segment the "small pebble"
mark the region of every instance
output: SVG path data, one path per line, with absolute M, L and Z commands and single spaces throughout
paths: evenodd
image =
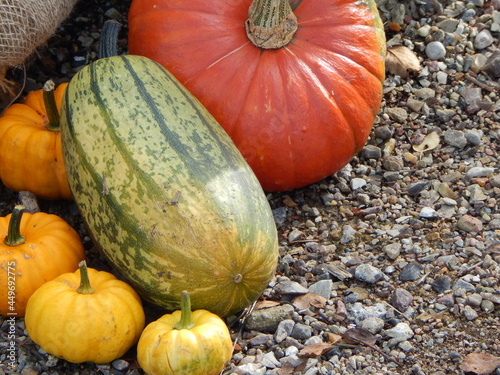
M 446 55 L 446 50 L 443 44 L 439 41 L 433 41 L 426 45 L 425 52 L 428 58 L 432 60 L 439 60 L 443 59 Z
M 422 272 L 423 266 L 418 263 L 414 262 L 409 264 L 404 267 L 403 268 L 400 273 L 400 280 L 404 282 L 407 281 L 414 281 L 421 277 L 422 276 Z
M 405 312 L 412 302 L 413 301 L 413 297 L 411 293 L 406 290 L 402 288 L 398 288 L 396 289 L 395 289 L 391 296 L 390 302 L 392 306 L 401 312 Z
M 483 225 L 481 221 L 477 218 L 469 215 L 464 215 L 458 220 L 457 225 L 458 229 L 462 230 L 462 231 L 471 233 L 472 232 L 481 232 L 483 229 Z
M 377 282 L 383 278 L 383 274 L 381 270 L 369 264 L 362 264 L 357 266 L 354 273 L 355 277 L 359 280 L 367 283 L 372 284 Z

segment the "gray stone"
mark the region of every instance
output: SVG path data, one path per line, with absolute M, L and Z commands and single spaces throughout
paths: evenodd
M 437 299 L 437 303 L 438 303 L 444 306 L 445 310 L 448 307 L 453 307 L 455 302 L 455 300 L 453 294 L 449 293 L 442 296 Z
M 275 332 L 280 322 L 287 319 L 292 319 L 294 311 L 294 307 L 288 304 L 284 304 L 267 308 L 259 309 L 253 311 L 248 317 L 246 321 L 246 327 L 251 330 L 254 330 L 262 332 Z
M 385 305 L 381 303 L 378 303 L 371 306 L 366 306 L 360 302 L 355 302 L 357 303 L 347 305 L 347 310 L 349 314 L 349 318 L 355 321 L 356 325 L 361 326 L 362 322 L 369 317 L 377 317 L 381 319 L 385 319 L 387 315 L 387 310 Z
M 473 167 L 466 171 L 466 176 L 470 178 L 485 177 L 493 173 L 494 173 L 494 168 L 484 167 Z
M 417 34 L 422 37 L 424 38 L 428 36 L 430 34 L 431 30 L 431 25 L 427 24 L 417 29 Z
M 400 123 L 404 123 L 407 119 L 408 115 L 407 111 L 403 108 L 399 107 L 395 107 L 391 108 L 387 108 L 386 111 L 390 119 L 396 122 Z
M 500 51 L 498 48 L 496 51 L 492 53 L 490 57 L 489 56 L 484 66 L 484 70 L 486 71 L 493 76 L 493 77 L 498 78 L 500 77 Z
M 288 240 L 289 242 L 293 242 L 299 240 L 304 234 L 303 232 L 297 229 L 293 229 L 288 235 Z
M 231 373 L 237 375 L 263 375 L 265 374 L 267 370 L 265 366 L 261 364 L 253 363 L 246 363 L 246 364 L 238 366 L 237 366 L 231 370 Z
M 271 369 L 275 368 L 280 367 L 280 363 L 276 358 L 274 352 L 268 352 L 263 355 L 261 359 L 260 364 L 266 367 L 267 368 Z
M 474 307 L 480 307 L 483 299 L 481 295 L 478 293 L 474 293 L 469 295 L 466 297 L 466 303 L 471 306 Z
M 399 343 L 407 340 L 413 337 L 414 333 L 412 329 L 410 327 L 408 323 L 404 322 L 400 322 L 394 327 L 390 329 L 384 330 L 387 335 L 387 336 L 392 338 Z
M 385 246 L 384 246 L 383 250 L 387 257 L 391 259 L 391 260 L 395 260 L 400 254 L 401 247 L 401 243 L 397 242 L 399 243 L 392 243 Z
M 383 141 L 388 140 L 392 137 L 394 133 L 394 129 L 393 128 L 386 125 L 380 125 L 382 126 L 377 126 L 374 130 L 375 137 L 378 139 L 385 140 Z
M 375 283 L 379 281 L 383 278 L 383 274 L 381 270 L 369 264 L 362 264 L 357 266 L 354 274 L 355 278 L 361 281 L 371 284 Z
M 286 339 L 292 332 L 293 328 L 295 324 L 294 320 L 290 319 L 285 319 L 279 323 L 277 328 L 274 334 L 274 340 L 278 343 L 280 343 Z
M 439 213 L 433 208 L 431 207 L 423 207 L 420 212 L 419 214 L 419 218 L 420 217 L 428 219 L 435 219 L 440 217 Z
M 471 70 L 477 74 L 478 73 L 483 70 L 486 64 L 488 59 L 485 55 L 481 54 L 476 54 L 471 57 L 471 61 L 470 70 Z
M 264 345 L 265 345 L 269 342 L 272 342 L 273 338 L 274 337 L 270 334 L 258 334 L 249 340 L 250 345 L 254 347 L 258 347 Z
M 456 291 L 462 290 L 466 292 L 475 292 L 476 290 L 474 286 L 470 283 L 466 281 L 461 278 L 462 279 L 458 279 L 453 285 L 453 290 Z
M 295 295 L 306 294 L 308 291 L 308 289 L 301 285 L 297 282 L 284 278 L 277 283 L 274 288 L 275 292 L 280 294 Z
M 464 99 L 467 105 L 478 105 L 479 103 L 482 99 L 482 93 L 481 88 L 477 87 L 469 87 L 464 89 L 461 93 L 461 95 Z
M 451 129 L 444 132 L 444 140 L 448 145 L 453 146 L 458 148 L 462 148 L 466 146 L 467 144 L 467 140 L 463 132 L 458 130 Z
M 427 100 L 427 99 L 435 97 L 435 90 L 425 87 L 423 88 L 418 89 L 414 92 L 417 97 L 423 100 Z
M 290 364 L 293 367 L 291 368 L 295 368 L 301 365 L 305 362 L 307 361 L 307 359 L 296 355 L 290 355 L 280 359 L 280 363 L 283 365 L 286 363 Z
M 296 339 L 301 340 L 305 340 L 311 337 L 313 333 L 313 329 L 309 326 L 301 323 L 296 323 L 294 326 L 290 336 Z
M 382 154 L 380 147 L 378 147 L 374 145 L 367 145 L 362 149 L 361 153 L 361 157 L 365 159 L 375 159 L 377 160 L 381 158 Z
M 423 107 L 425 104 L 425 102 L 423 101 L 417 100 L 413 98 L 409 98 L 406 104 L 408 108 L 414 112 L 420 112 Z
M 500 305 L 500 294 L 496 293 L 484 292 L 481 294 L 484 300 L 487 300 L 499 305 Z
M 490 313 L 494 311 L 495 310 L 495 306 L 494 303 L 488 300 L 483 300 L 481 303 L 481 309 L 487 313 Z
M 486 200 L 488 197 L 481 186 L 477 184 L 474 184 L 467 187 L 467 190 L 470 192 L 469 203 L 473 204 L 482 201 Z
M 489 182 L 493 187 L 500 188 L 500 174 L 496 174 L 489 177 Z
M 309 292 L 312 293 L 319 295 L 328 300 L 331 296 L 331 294 L 333 287 L 333 282 L 330 278 L 325 280 L 321 280 L 309 286 Z
M 367 330 L 372 334 L 376 334 L 383 328 L 385 323 L 384 320 L 378 317 L 368 317 L 362 321 L 361 327 Z
M 455 114 L 456 114 L 456 110 L 454 109 L 445 108 L 443 109 L 438 109 L 436 110 L 436 114 L 441 120 L 445 122 L 450 121 Z
M 425 49 L 425 52 L 428 58 L 432 60 L 439 60 L 443 59 L 446 55 L 446 50 L 442 42 L 438 41 L 433 41 L 429 43 L 428 43 Z
M 423 267 L 418 263 L 416 262 L 412 262 L 403 267 L 403 268 L 400 273 L 400 280 L 404 282 L 409 281 L 414 281 L 421 277 L 422 275 L 422 271 Z
M 342 228 L 342 236 L 340 240 L 340 242 L 344 244 L 350 242 L 355 239 L 356 230 L 349 225 L 344 225 Z
M 447 18 L 437 23 L 437 25 L 436 26 L 448 33 L 452 33 L 456 30 L 459 23 L 459 20 L 451 18 Z
M 411 293 L 406 290 L 402 288 L 398 288 L 393 291 L 393 292 L 391 296 L 390 302 L 392 306 L 401 312 L 405 312 L 406 310 L 410 305 L 413 300 L 413 297 Z
M 430 182 L 426 181 L 418 181 L 413 183 L 409 186 L 407 191 L 409 196 L 416 196 L 422 192 L 423 190 L 427 190 L 430 186 Z
M 398 155 L 388 155 L 383 158 L 382 163 L 384 168 L 388 171 L 399 171 L 403 169 L 404 165 L 404 163 L 402 157 Z
M 483 29 L 478 33 L 474 39 L 474 43 L 473 44 L 475 49 L 477 50 L 481 50 L 491 45 L 494 41 L 494 39 L 491 33 L 488 29 Z
M 128 368 L 130 363 L 122 359 L 117 359 L 112 362 L 113 369 L 114 368 L 119 371 L 122 371 Z
M 483 225 L 481 221 L 479 219 L 469 215 L 464 215 L 458 220 L 457 225 L 457 227 L 461 230 L 468 233 L 481 232 L 483 229 Z
M 431 285 L 432 289 L 438 293 L 442 293 L 451 288 L 451 279 L 449 276 L 443 275 L 438 275 L 434 280 Z
M 465 132 L 465 136 L 470 145 L 476 146 L 481 144 L 482 134 L 482 132 L 475 130 L 466 130 Z
M 475 319 L 478 317 L 478 313 L 471 307 L 472 306 L 466 305 L 463 310 L 464 317 L 468 320 L 470 321 Z
M 367 183 L 365 179 L 361 178 L 353 178 L 350 182 L 351 189 L 354 191 L 362 188 L 367 185 Z

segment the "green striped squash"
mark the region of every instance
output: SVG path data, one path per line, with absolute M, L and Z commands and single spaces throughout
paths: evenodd
M 274 274 L 278 257 L 276 228 L 268 202 L 257 179 L 229 137 L 202 105 L 163 67 L 149 59 L 137 56 L 115 56 L 98 60 L 78 72 L 70 82 L 64 98 L 61 119 L 63 153 L 70 186 L 75 200 L 94 241 L 110 262 L 144 298 L 169 310 L 179 309 L 181 290 L 190 292 L 193 309 L 207 309 L 223 317 L 240 311 L 258 298 Z

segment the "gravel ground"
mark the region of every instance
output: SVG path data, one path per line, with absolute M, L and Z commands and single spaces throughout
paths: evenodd
M 235 340 L 234 355 L 223 374 L 303 374 L 310 375 L 321 374 L 500 374 L 500 162 L 499 88 L 500 56 L 498 37 L 500 30 L 500 1 L 379 0 L 378 5 L 385 24 L 389 51 L 384 101 L 369 141 L 364 150 L 336 175 L 302 189 L 268 195 L 280 235 L 280 260 L 276 275 L 258 303 L 245 315 L 227 319 Z M 67 80 L 82 65 L 94 59 L 102 20 L 114 17 L 123 23 L 120 50 L 126 52 L 126 13 L 131 0 L 102 2 L 90 0 L 79 4 L 74 13 L 47 45 L 40 48 L 28 67 L 27 90 L 35 89 L 49 77 L 61 81 Z M 0 317 L 0 374 L 141 374 L 133 350 L 111 364 L 70 364 L 45 353 L 26 337 L 22 319 L 16 320 L 17 368 L 8 367 L 6 337 L 12 326 Z M 108 266 L 93 249 L 73 202 L 39 202 L 42 211 L 59 213 L 82 233 L 92 267 L 109 270 Z M 17 199 L 17 195 L 1 186 L 0 212 L 6 214 Z M 145 304 L 150 320 L 164 312 Z

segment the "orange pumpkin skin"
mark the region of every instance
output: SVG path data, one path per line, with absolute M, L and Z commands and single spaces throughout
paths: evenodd
M 39 212 L 34 214 L 24 213 L 21 220 L 20 232 L 25 238 L 25 243 L 15 246 L 9 246 L 4 243 L 4 238 L 7 236 L 11 214 L 0 218 L 0 316 L 14 315 L 23 318 L 29 297 L 44 283 L 51 280 L 64 273 L 73 272 L 78 268 L 78 263 L 85 258 L 84 249 L 78 234 L 66 221 L 56 215 Z M 10 292 L 15 292 L 15 298 Z
M 43 98 L 43 89 L 29 92 L 24 102 L 11 105 L 0 118 L 0 178 L 6 187 L 15 191 L 29 191 L 38 196 L 45 199 L 64 199 L 71 200 L 72 196 L 67 179 L 62 154 L 60 132 L 54 132 L 47 129 L 48 120 Z M 59 111 L 67 83 L 58 85 L 54 93 L 56 104 Z
M 197 97 L 229 134 L 259 179 L 264 189 L 270 191 L 282 191 L 311 184 L 341 169 L 365 144 L 382 100 L 382 86 L 385 76 L 385 35 L 374 1 L 344 0 L 326 0 L 290 1 L 298 22 L 298 29 L 290 43 L 281 49 L 265 50 L 254 46 L 246 36 L 245 25 L 251 0 L 228 1 L 172 0 L 133 0 L 129 14 L 129 53 L 148 57 L 162 64 L 172 73 Z

